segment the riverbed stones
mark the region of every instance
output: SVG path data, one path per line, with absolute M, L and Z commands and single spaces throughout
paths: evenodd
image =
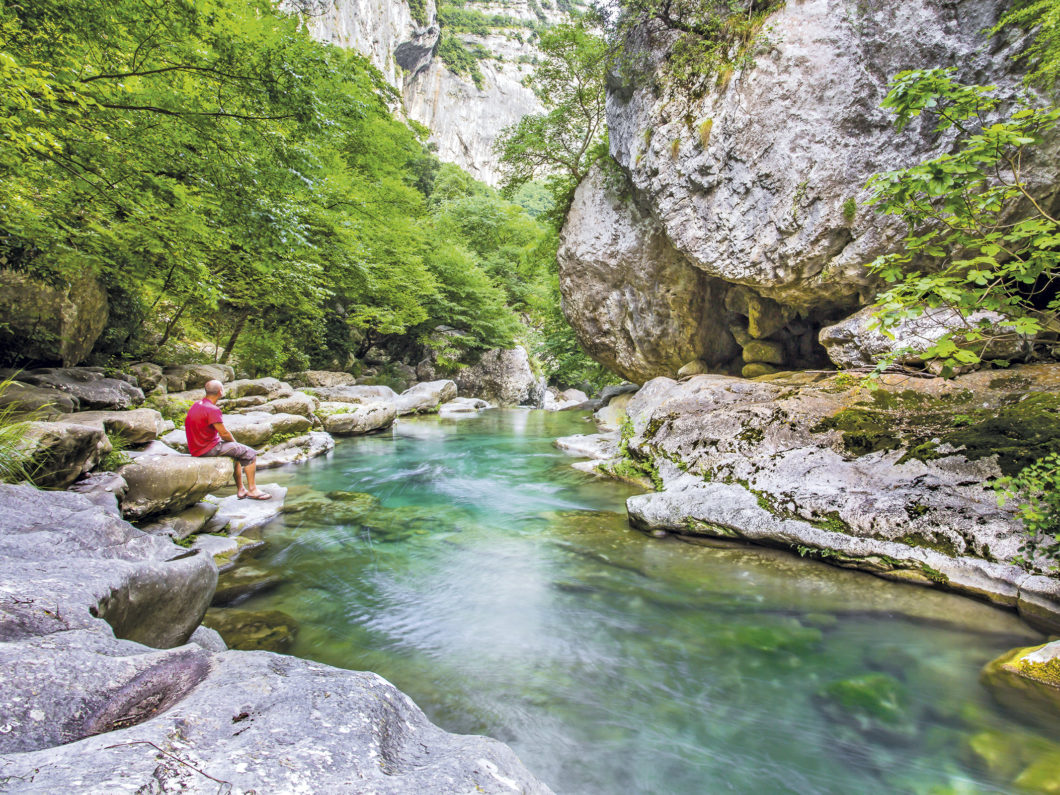
M 76 397 L 53 389 L 33 386 L 16 381 L 11 381 L 0 396 L 0 409 L 10 408 L 14 415 L 28 415 L 35 419 L 53 419 L 61 414 L 76 411 L 79 406 L 79 402 Z
M 395 405 L 397 413 L 401 415 L 436 412 L 440 405 L 457 397 L 458 391 L 456 383 L 451 380 L 443 379 L 429 382 L 422 382 L 404 391 L 397 398 Z
M 128 486 L 125 480 L 117 472 L 107 471 L 95 471 L 72 484 L 66 490 L 83 495 L 96 505 L 103 508 L 116 517 L 121 518 L 120 502 L 127 490 Z
M 497 348 L 484 352 L 478 361 L 460 369 L 454 377 L 459 393 L 466 396 L 474 396 L 501 406 L 512 406 L 530 404 L 537 386 L 537 379 L 531 368 L 528 354 L 521 345 L 511 349 Z
M 320 418 L 326 432 L 336 436 L 359 435 L 387 428 L 392 425 L 397 416 L 397 411 L 394 405 L 380 402 L 357 404 L 334 402 L 325 402 L 320 404 L 321 414 Z
M 28 470 L 34 483 L 42 487 L 65 488 L 89 471 L 97 464 L 101 455 L 109 448 L 101 425 L 70 422 L 32 422 L 27 425 L 19 445 L 29 454 Z
M 982 681 L 999 702 L 1009 707 L 1025 718 L 1048 728 L 1054 727 L 1060 718 L 1060 640 L 1033 647 L 1015 649 L 997 658 L 983 668 Z
M 61 416 L 60 421 L 86 425 L 95 425 L 104 430 L 107 434 L 120 437 L 126 445 L 140 445 L 149 443 L 163 433 L 164 423 L 162 416 L 158 411 L 148 408 L 140 408 L 127 411 L 93 411 L 75 412 Z
M 178 512 L 198 502 L 210 492 L 234 482 L 232 459 L 222 457 L 206 457 L 198 458 L 182 455 L 150 455 L 138 457 L 130 464 L 121 467 L 119 472 L 129 485 L 121 504 L 123 515 L 128 519 L 142 519 L 152 515 Z
M 77 400 L 78 408 L 82 410 L 127 410 L 144 402 L 143 391 L 124 380 L 105 376 L 102 368 L 78 367 L 61 368 L 40 368 L 19 373 L 18 380 L 22 383 L 66 394 Z
M 439 415 L 466 414 L 473 414 L 492 407 L 487 401 L 477 398 L 458 397 L 448 402 L 443 404 L 439 408 Z
M 1034 365 L 941 379 L 882 376 L 874 393 L 837 375 L 783 374 L 749 381 L 718 375 L 701 375 L 682 380 L 655 379 L 645 384 L 628 405 L 632 431 L 623 459 L 626 466 L 648 474 L 665 489 L 660 493 L 629 498 L 630 519 L 646 530 L 732 538 L 798 549 L 834 564 L 862 568 L 882 576 L 949 588 L 1020 610 L 1040 628 L 1060 627 L 1060 580 L 1044 574 L 1049 561 L 1036 558 L 1029 568 L 1018 563 L 1026 536 L 1010 505 L 998 506 L 995 492 L 982 486 L 1002 473 L 1011 473 L 1053 448 L 1060 435 L 1056 394 L 1060 365 Z
M 140 525 L 143 531 L 152 535 L 164 536 L 177 540 L 182 540 L 203 531 L 209 521 L 218 511 L 219 507 L 217 503 L 201 501 L 179 512 L 159 518 L 147 524 Z
M 301 435 L 271 446 L 257 458 L 258 471 L 291 464 L 302 463 L 316 457 L 325 455 L 334 449 L 335 442 L 331 434 L 321 431 L 312 431 L 307 434 Z

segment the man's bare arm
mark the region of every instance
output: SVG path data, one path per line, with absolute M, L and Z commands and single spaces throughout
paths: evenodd
M 222 422 L 217 422 L 212 424 L 213 427 L 224 441 L 234 442 L 235 441 L 231 433 L 227 430 Z

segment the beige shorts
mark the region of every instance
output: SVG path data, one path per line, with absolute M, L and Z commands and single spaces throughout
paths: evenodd
M 233 441 L 222 441 L 202 455 L 205 457 L 211 457 L 222 456 L 234 459 L 243 465 L 248 465 L 256 461 L 257 451 L 250 447 Z

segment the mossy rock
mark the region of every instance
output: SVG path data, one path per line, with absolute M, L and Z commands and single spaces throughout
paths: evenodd
M 873 672 L 850 678 L 836 681 L 822 687 L 817 693 L 817 703 L 824 714 L 837 722 L 851 726 L 864 735 L 885 737 L 892 741 L 910 740 L 916 735 L 915 723 L 910 713 L 910 700 L 906 688 L 894 677 L 886 673 Z
M 1023 719 L 1054 730 L 1060 722 L 1060 640 L 1034 647 L 1014 649 L 987 664 L 981 674 L 982 681 L 999 703 L 1012 709 Z
M 995 781 L 1008 782 L 1035 792 L 1060 792 L 1060 746 L 1040 736 L 1024 732 L 1003 731 L 992 729 L 976 733 L 967 740 L 966 757 L 969 764 L 989 774 Z M 1050 780 L 1045 773 L 1051 773 L 1053 790 L 1048 788 Z
M 281 577 L 250 566 L 240 566 L 220 575 L 212 604 L 217 607 L 235 603 L 256 594 L 263 593 L 274 588 L 284 581 Z
M 298 631 L 297 623 L 291 616 L 280 611 L 252 611 L 210 608 L 203 620 L 204 625 L 219 632 L 229 648 L 244 650 L 262 650 L 280 653 L 288 653 L 292 647 Z

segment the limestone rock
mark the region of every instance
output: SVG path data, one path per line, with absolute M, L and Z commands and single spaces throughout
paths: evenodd
M 398 395 L 394 390 L 387 386 L 379 385 L 358 385 L 327 388 L 315 388 L 307 391 L 314 396 L 325 402 L 337 402 L 357 404 L 382 402 L 387 403 L 396 403 Z
M 742 356 L 745 362 L 750 363 L 757 362 L 778 365 L 783 364 L 785 360 L 784 348 L 780 343 L 766 340 L 755 339 L 748 342 L 743 348 Z
M 66 393 L 53 389 L 34 386 L 16 381 L 11 381 L 0 396 L 0 409 L 11 407 L 11 411 L 19 415 L 29 415 L 39 419 L 54 418 L 61 414 L 76 411 L 79 405 L 77 398 Z
M 163 368 L 158 365 L 147 362 L 140 362 L 128 366 L 126 369 L 134 375 L 137 379 L 137 385 L 143 392 L 147 393 L 155 389 L 163 380 Z
M 740 353 L 727 328 L 736 318 L 723 307 L 724 285 L 710 278 L 670 246 L 663 231 L 628 198 L 619 195 L 601 167 L 596 165 L 578 188 L 562 231 L 558 256 L 563 311 L 589 355 L 632 382 L 673 375 L 688 361 L 701 360 L 711 367 L 720 367 Z
M 248 565 L 241 565 L 225 573 L 219 577 L 218 586 L 215 591 L 212 606 L 222 606 L 234 604 L 256 594 L 260 594 L 271 590 L 283 582 L 283 578 L 277 574 L 264 571 Z
M 234 469 L 232 459 L 220 457 L 197 458 L 189 456 L 158 455 L 140 457 L 120 469 L 119 474 L 128 482 L 128 489 L 122 501 L 122 512 L 127 519 L 139 519 L 156 514 L 177 512 L 199 501 L 212 491 L 234 483 Z
M 78 412 L 62 415 L 59 421 L 85 425 L 92 425 L 100 427 L 108 434 L 119 436 L 128 444 L 133 445 L 145 444 L 155 440 L 162 433 L 163 421 L 161 414 L 153 409 L 141 408 L 128 411 L 96 411 Z
M 127 490 L 128 486 L 124 479 L 117 472 L 95 472 L 69 485 L 68 490 L 83 495 L 96 505 L 117 517 L 121 518 L 120 502 Z
M 105 450 L 106 437 L 101 426 L 62 422 L 33 422 L 28 425 L 21 443 L 30 453 L 29 467 L 34 483 L 42 487 L 63 488 L 71 484 L 94 467 Z
M 125 410 L 144 402 L 144 394 L 140 389 L 121 379 L 105 377 L 101 368 L 68 367 L 66 368 L 41 368 L 24 372 L 19 375 L 19 380 L 26 384 L 65 393 L 78 401 L 78 407 L 82 410 Z
M 460 369 L 454 377 L 459 393 L 466 396 L 473 396 L 503 406 L 527 405 L 531 400 L 536 388 L 537 380 L 530 366 L 529 358 L 525 348 L 518 346 L 512 349 L 494 349 L 484 352 L 477 363 Z
M 619 434 L 613 432 L 596 434 L 562 437 L 555 440 L 554 445 L 559 449 L 573 456 L 588 458 L 598 461 L 608 460 L 618 455 Z
M 627 409 L 634 393 L 626 392 L 612 398 L 603 406 L 594 413 L 594 420 L 598 429 L 602 431 L 616 431 L 620 429 L 627 417 Z
M 238 536 L 269 523 L 283 511 L 286 488 L 275 484 L 259 485 L 261 491 L 270 495 L 270 499 L 264 500 L 249 498 L 240 499 L 235 494 L 222 499 L 209 495 L 203 501 L 217 506 L 217 510 L 207 522 L 203 532 Z
M 869 306 L 836 324 L 821 329 L 820 340 L 834 364 L 843 368 L 873 366 L 882 358 L 894 355 L 896 363 L 917 364 L 923 361 L 922 354 L 948 333 L 973 328 L 984 322 L 993 326 L 1003 320 L 1003 316 L 995 312 L 979 311 L 965 317 L 955 310 L 946 307 L 928 308 L 918 317 L 904 319 L 888 330 L 891 337 L 876 327 L 875 313 L 879 307 Z M 1013 359 L 1024 355 L 1027 344 L 1022 338 L 1013 337 L 991 344 L 981 358 Z M 983 342 L 967 344 L 978 352 L 982 351 Z
M 697 359 L 689 362 L 682 366 L 677 372 L 678 378 L 710 372 L 707 364 L 701 360 Z
M 998 701 L 1010 707 L 1026 718 L 1048 728 L 1054 727 L 1060 715 L 1060 640 L 1034 647 L 1015 649 L 990 662 L 982 671 L 982 680 Z
M 326 432 L 337 436 L 358 435 L 390 427 L 398 415 L 394 405 L 385 403 L 350 404 L 346 403 L 322 403 L 320 407 L 330 409 L 320 417 Z
M 744 365 L 741 371 L 741 375 L 745 378 L 751 379 L 774 374 L 778 372 L 777 368 L 764 362 L 754 361 Z
M 257 457 L 257 467 L 259 471 L 286 465 L 300 463 L 328 453 L 334 449 L 335 441 L 329 433 L 318 431 L 312 431 L 305 435 L 296 437 L 272 446 L 265 452 Z
M 234 370 L 230 366 L 222 364 L 197 364 L 193 365 L 176 365 L 163 368 L 163 375 L 168 391 L 178 391 L 201 390 L 209 380 L 228 382 L 234 380 Z
M 352 373 L 318 370 L 309 370 L 286 375 L 286 379 L 293 387 L 323 387 L 327 388 L 339 386 L 347 386 L 354 385 L 357 379 Z
M 240 409 L 240 413 L 255 412 L 263 412 L 277 414 L 296 414 L 310 419 L 316 410 L 319 400 L 308 394 L 296 391 L 291 396 L 274 399 L 247 409 Z
M 204 619 L 205 625 L 218 632 L 229 648 L 247 651 L 264 651 L 282 653 L 290 652 L 298 631 L 298 624 L 290 615 L 278 610 L 259 611 L 232 609 L 210 609 Z
M 452 380 L 438 380 L 430 382 L 422 382 L 406 390 L 398 396 L 395 407 L 399 415 L 434 412 L 438 409 L 439 405 L 455 398 L 458 392 L 457 386 Z
M 180 512 L 159 518 L 150 523 L 140 526 L 143 531 L 152 535 L 168 537 L 174 539 L 181 540 L 203 531 L 210 520 L 217 513 L 219 505 L 204 501 L 196 503 Z
M 84 262 L 77 267 L 78 277 L 56 285 L 50 285 L 11 270 L 0 270 L 0 316 L 5 320 L 0 333 L 0 347 L 17 353 L 22 361 L 55 362 L 67 366 L 79 364 L 90 352 L 106 325 L 108 317 L 107 293 Z
M 474 413 L 494 407 L 486 401 L 476 398 L 458 397 L 448 402 L 443 404 L 439 408 L 439 414 L 443 415 L 450 414 L 467 414 Z

